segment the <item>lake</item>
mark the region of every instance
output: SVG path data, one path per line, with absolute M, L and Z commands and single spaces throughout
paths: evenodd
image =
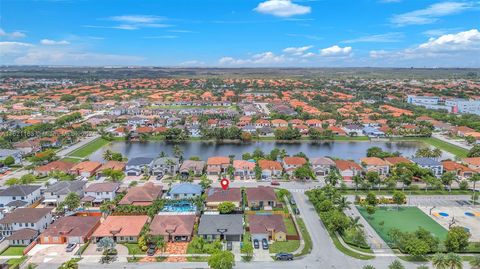
M 183 151 L 183 156 L 187 159 L 193 156 L 197 156 L 204 160 L 212 156 L 224 156 L 235 155 L 237 159 L 241 159 L 242 154 L 247 152 L 252 153 L 256 148 L 260 148 L 263 152 L 268 153 L 275 147 L 285 149 L 289 155 L 293 155 L 299 152 L 303 152 L 309 157 L 327 156 L 344 159 L 351 159 L 357 161 L 366 156 L 367 149 L 376 146 L 381 148 L 385 151 L 391 152 L 400 151 L 404 157 L 411 157 L 417 149 L 426 145 L 421 142 L 416 142 L 412 141 L 404 142 L 374 141 L 342 141 L 322 142 L 318 143 L 305 141 L 301 142 L 289 143 L 270 141 L 259 141 L 247 143 L 224 143 L 200 141 L 192 141 L 178 144 Z M 91 161 L 103 161 L 103 152 L 108 149 L 115 152 L 119 152 L 130 159 L 134 157 L 157 157 L 162 151 L 171 156 L 175 144 L 162 141 L 149 141 L 147 142 L 135 142 L 131 143 L 121 142 L 113 142 L 93 153 L 89 158 Z

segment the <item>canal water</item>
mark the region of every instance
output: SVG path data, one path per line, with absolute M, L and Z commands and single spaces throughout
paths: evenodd
M 268 153 L 276 147 L 281 149 L 285 149 L 290 156 L 300 152 L 304 153 L 310 158 L 314 157 L 327 156 L 344 159 L 350 159 L 358 162 L 361 158 L 365 157 L 368 148 L 376 146 L 381 148 L 385 151 L 391 152 L 400 151 L 402 156 L 409 157 L 413 156 L 416 150 L 426 145 L 421 142 L 410 142 L 368 141 L 343 141 L 321 142 L 317 143 L 304 141 L 303 142 L 289 143 L 270 141 L 261 141 L 246 143 L 225 143 L 198 141 L 193 141 L 177 144 L 182 149 L 184 158 L 188 158 L 194 156 L 200 157 L 200 159 L 205 160 L 209 157 L 214 156 L 224 156 L 235 155 L 236 159 L 240 159 L 243 153 L 251 153 L 257 148 L 261 149 L 264 153 Z M 134 142 L 130 143 L 122 142 L 113 142 L 95 152 L 90 156 L 90 160 L 97 161 L 103 161 L 103 152 L 109 150 L 122 153 L 125 156 L 130 159 L 134 157 L 157 157 L 162 151 L 169 155 L 173 155 L 173 148 L 175 144 L 162 141 L 149 141 L 147 142 Z

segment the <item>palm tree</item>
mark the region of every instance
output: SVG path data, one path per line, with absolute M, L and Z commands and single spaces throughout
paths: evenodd
M 447 269 L 448 267 L 446 257 L 446 255 L 442 253 L 436 253 L 432 258 L 432 266 L 436 269 Z
M 476 174 L 475 174 L 471 177 L 469 179 L 472 183 L 473 181 L 473 192 L 475 195 L 476 187 L 476 182 L 479 181 L 480 181 L 480 174 L 478 173 Z M 475 199 L 473 199 L 473 203 L 475 206 Z
M 367 265 L 363 267 L 361 268 L 363 269 L 375 269 L 375 267 L 371 265 Z
M 108 161 L 111 160 L 112 155 L 112 151 L 108 149 L 103 153 L 103 159 Z
M 473 269 L 480 269 L 480 255 L 476 255 L 478 256 L 474 256 L 472 260 L 470 261 L 470 265 L 472 268 Z
M 358 190 L 358 186 L 362 184 L 363 182 L 363 180 L 361 176 L 357 175 L 356 175 L 352 177 L 352 181 L 354 182 L 355 186 L 355 193 Z
M 351 221 L 350 222 L 350 227 L 356 229 L 363 228 L 363 224 L 360 223 L 359 220 L 360 222 L 360 217 L 358 216 L 354 217 L 356 218 L 350 217 Z
M 458 254 L 454 253 L 451 252 L 446 255 L 446 263 L 449 269 L 462 269 L 463 267 L 462 259 L 461 258 Z
M 434 158 L 438 158 L 442 156 L 442 151 L 438 148 L 436 148 L 432 150 L 432 155 Z
M 181 159 L 182 155 L 183 155 L 183 151 L 178 145 L 174 145 L 173 150 L 173 155 L 178 158 Z
M 405 268 L 402 263 L 398 260 L 394 260 L 388 267 L 390 269 L 405 269 Z
M 340 211 L 342 211 L 346 209 L 350 209 L 351 202 L 348 201 L 346 197 L 343 196 L 339 198 L 337 202 L 337 206 Z

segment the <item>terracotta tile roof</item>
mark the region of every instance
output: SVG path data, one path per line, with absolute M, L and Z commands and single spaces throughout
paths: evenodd
M 87 236 L 100 222 L 101 217 L 97 216 L 67 216 L 61 218 L 57 220 L 46 229 L 42 234 L 42 236 Z
M 285 157 L 283 160 L 285 164 L 290 165 L 300 166 L 306 164 L 307 162 L 307 160 L 305 158 L 301 157 L 297 157 L 293 156 L 295 157 Z
M 469 172 L 473 172 L 473 169 L 471 169 L 468 167 L 461 164 L 457 163 L 453 161 L 442 161 L 443 168 L 447 171 L 454 171 Z
M 214 156 L 216 157 L 212 157 L 208 158 L 207 163 L 207 165 L 223 165 L 231 163 L 229 157 L 219 156 Z
M 404 157 L 400 156 L 398 157 L 388 157 L 383 159 L 387 162 L 387 163 L 391 165 L 395 165 L 401 163 L 411 163 L 411 161 Z
M 360 170 L 362 169 L 361 166 L 356 163 L 352 161 L 344 160 L 335 160 L 336 167 L 340 170 L 346 170 L 353 169 Z
M 84 172 L 88 172 L 92 173 L 102 166 L 102 163 L 98 162 L 90 161 L 85 161 L 77 164 L 72 167 L 71 170 L 79 172 L 79 173 Z
M 155 235 L 170 235 L 167 231 L 171 232 L 171 235 L 178 236 L 185 236 L 192 235 L 196 217 L 195 215 L 156 215 L 152 221 L 150 225 L 150 234 Z
M 361 163 L 364 163 L 365 165 L 372 166 L 383 166 L 387 165 L 386 161 L 383 160 L 377 157 L 366 157 L 361 159 Z
M 95 231 L 92 236 L 97 237 L 111 237 L 113 232 L 117 236 L 138 236 L 146 223 L 148 219 L 148 216 L 142 215 L 137 215 L 135 216 L 108 216 Z
M 266 160 L 260 160 L 258 161 L 259 167 L 263 170 L 277 170 L 281 171 L 282 169 L 282 167 L 280 163 L 276 161 Z
M 119 205 L 150 205 L 154 201 L 162 196 L 162 186 L 156 186 L 151 182 L 147 182 L 142 186 L 138 186 L 130 188 L 125 196 L 120 200 Z
M 207 196 L 206 201 L 207 202 L 221 202 L 226 201 L 237 202 L 241 201 L 242 197 L 241 190 L 240 188 L 229 188 L 226 190 L 221 189 L 223 188 L 210 188 L 205 192 Z
M 110 169 L 122 171 L 125 169 L 126 164 L 125 162 L 117 161 L 108 161 L 102 165 L 98 170 L 101 171 L 108 169 Z
M 470 157 L 472 158 L 467 158 L 463 159 L 463 163 L 464 162 L 470 165 L 476 166 L 480 166 L 480 157 Z
M 264 186 L 257 186 L 259 187 L 251 188 L 246 188 L 246 193 L 247 201 L 251 202 L 254 201 L 277 201 L 274 189 L 272 187 Z
M 74 165 L 75 167 L 75 163 L 66 162 L 62 161 L 54 161 L 44 165 L 40 166 L 35 169 L 38 172 L 44 172 L 48 173 L 54 171 L 68 172 Z
M 233 166 L 235 169 L 244 170 L 251 170 L 253 171 L 255 167 L 256 166 L 254 162 L 247 161 L 243 160 L 234 160 L 233 162 Z

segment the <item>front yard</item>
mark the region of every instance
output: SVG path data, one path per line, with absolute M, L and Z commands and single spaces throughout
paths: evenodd
M 289 241 L 279 242 L 275 242 L 270 245 L 269 249 L 270 253 L 276 253 L 285 252 L 290 253 L 296 251 L 300 246 L 300 241 L 298 240 L 287 240 Z
M 23 246 L 10 246 L 1 253 L 0 256 L 23 256 L 23 250 L 26 248 Z
M 145 254 L 145 252 L 141 250 L 138 244 L 134 243 L 125 243 L 121 245 L 124 245 L 128 250 L 128 254 L 131 255 L 138 255 Z

